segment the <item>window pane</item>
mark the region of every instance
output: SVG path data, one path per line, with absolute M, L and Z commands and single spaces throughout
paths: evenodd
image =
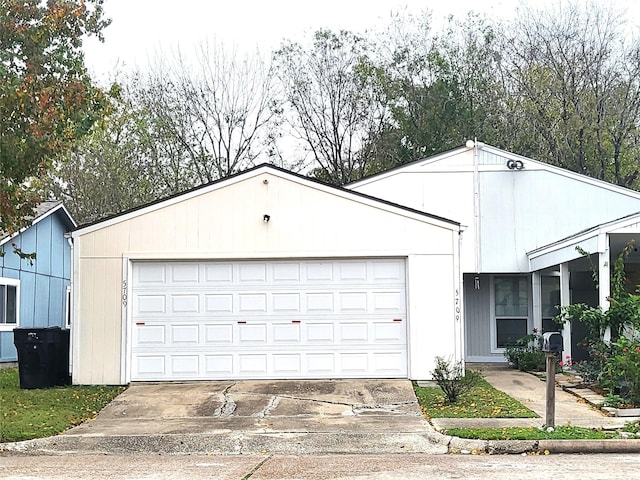
M 496 277 L 494 281 L 495 295 L 495 317 L 518 316 L 528 317 L 528 298 L 527 277 Z
M 6 323 L 17 324 L 16 312 L 16 308 L 17 286 L 6 286 L 7 295 L 6 298 Z
M 560 278 L 558 277 L 549 277 L 543 276 L 541 280 L 542 310 L 542 316 L 545 318 L 551 318 L 555 316 L 559 313 L 557 307 L 560 303 L 560 284 L 559 286 Z
M 509 346 L 515 345 L 517 340 L 527 335 L 527 319 L 496 319 L 497 348 L 505 348 Z

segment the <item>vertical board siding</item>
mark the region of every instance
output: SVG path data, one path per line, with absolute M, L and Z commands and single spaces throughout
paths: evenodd
M 475 290 L 475 274 L 464 274 L 464 299 L 465 321 L 465 334 L 466 356 L 487 356 L 491 355 L 490 301 L 490 275 L 480 275 L 480 290 Z
M 65 326 L 66 288 L 70 285 L 71 263 L 71 248 L 64 235 L 68 227 L 67 221 L 61 219 L 62 213 L 54 212 L 17 236 L 2 247 L 5 254 L 0 260 L 0 277 L 20 279 L 20 298 L 19 327 L 32 327 Z M 0 362 L 17 361 L 17 354 L 13 341 L 13 331 L 0 331 Z M 22 259 L 14 252 L 12 242 L 26 253 L 36 253 L 35 260 Z

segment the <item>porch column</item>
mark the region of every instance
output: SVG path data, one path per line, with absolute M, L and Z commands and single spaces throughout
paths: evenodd
M 541 275 L 539 271 L 537 271 L 532 273 L 532 307 L 533 327 L 537 332 L 542 333 L 542 309 L 541 294 L 542 296 L 541 287 Z
M 606 233 L 603 233 L 598 236 L 598 280 L 599 286 L 598 290 L 599 304 L 603 312 L 608 310 L 610 305 L 608 298 L 610 295 L 610 261 L 609 238 Z M 610 328 L 607 328 L 604 334 L 603 341 L 609 342 L 611 338 L 611 332 Z
M 567 262 L 560 264 L 559 268 L 560 274 L 560 306 L 562 307 L 570 305 L 571 301 L 570 297 L 569 280 L 569 265 Z M 567 321 L 563 326 L 562 334 L 563 338 L 563 344 L 564 350 L 562 356 L 563 361 L 567 356 L 572 357 L 572 350 L 571 321 Z

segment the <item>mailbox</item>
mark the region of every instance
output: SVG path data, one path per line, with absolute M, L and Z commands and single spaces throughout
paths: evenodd
M 542 343 L 542 351 L 546 352 L 555 353 L 561 353 L 563 350 L 563 338 L 561 333 L 555 332 L 547 332 L 543 334 Z

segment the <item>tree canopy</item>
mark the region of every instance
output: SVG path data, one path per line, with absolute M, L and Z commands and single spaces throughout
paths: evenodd
M 104 105 L 102 91 L 93 85 L 84 65 L 82 40 L 85 35 L 100 35 L 109 22 L 102 18 L 102 0 L 51 0 L 45 3 L 39 0 L 1 0 L 0 5 L 0 231 L 10 234 L 18 230 L 33 213 L 33 208 L 40 197 L 39 182 L 49 169 L 53 158 L 69 149 L 80 138 L 85 135 L 101 115 Z

